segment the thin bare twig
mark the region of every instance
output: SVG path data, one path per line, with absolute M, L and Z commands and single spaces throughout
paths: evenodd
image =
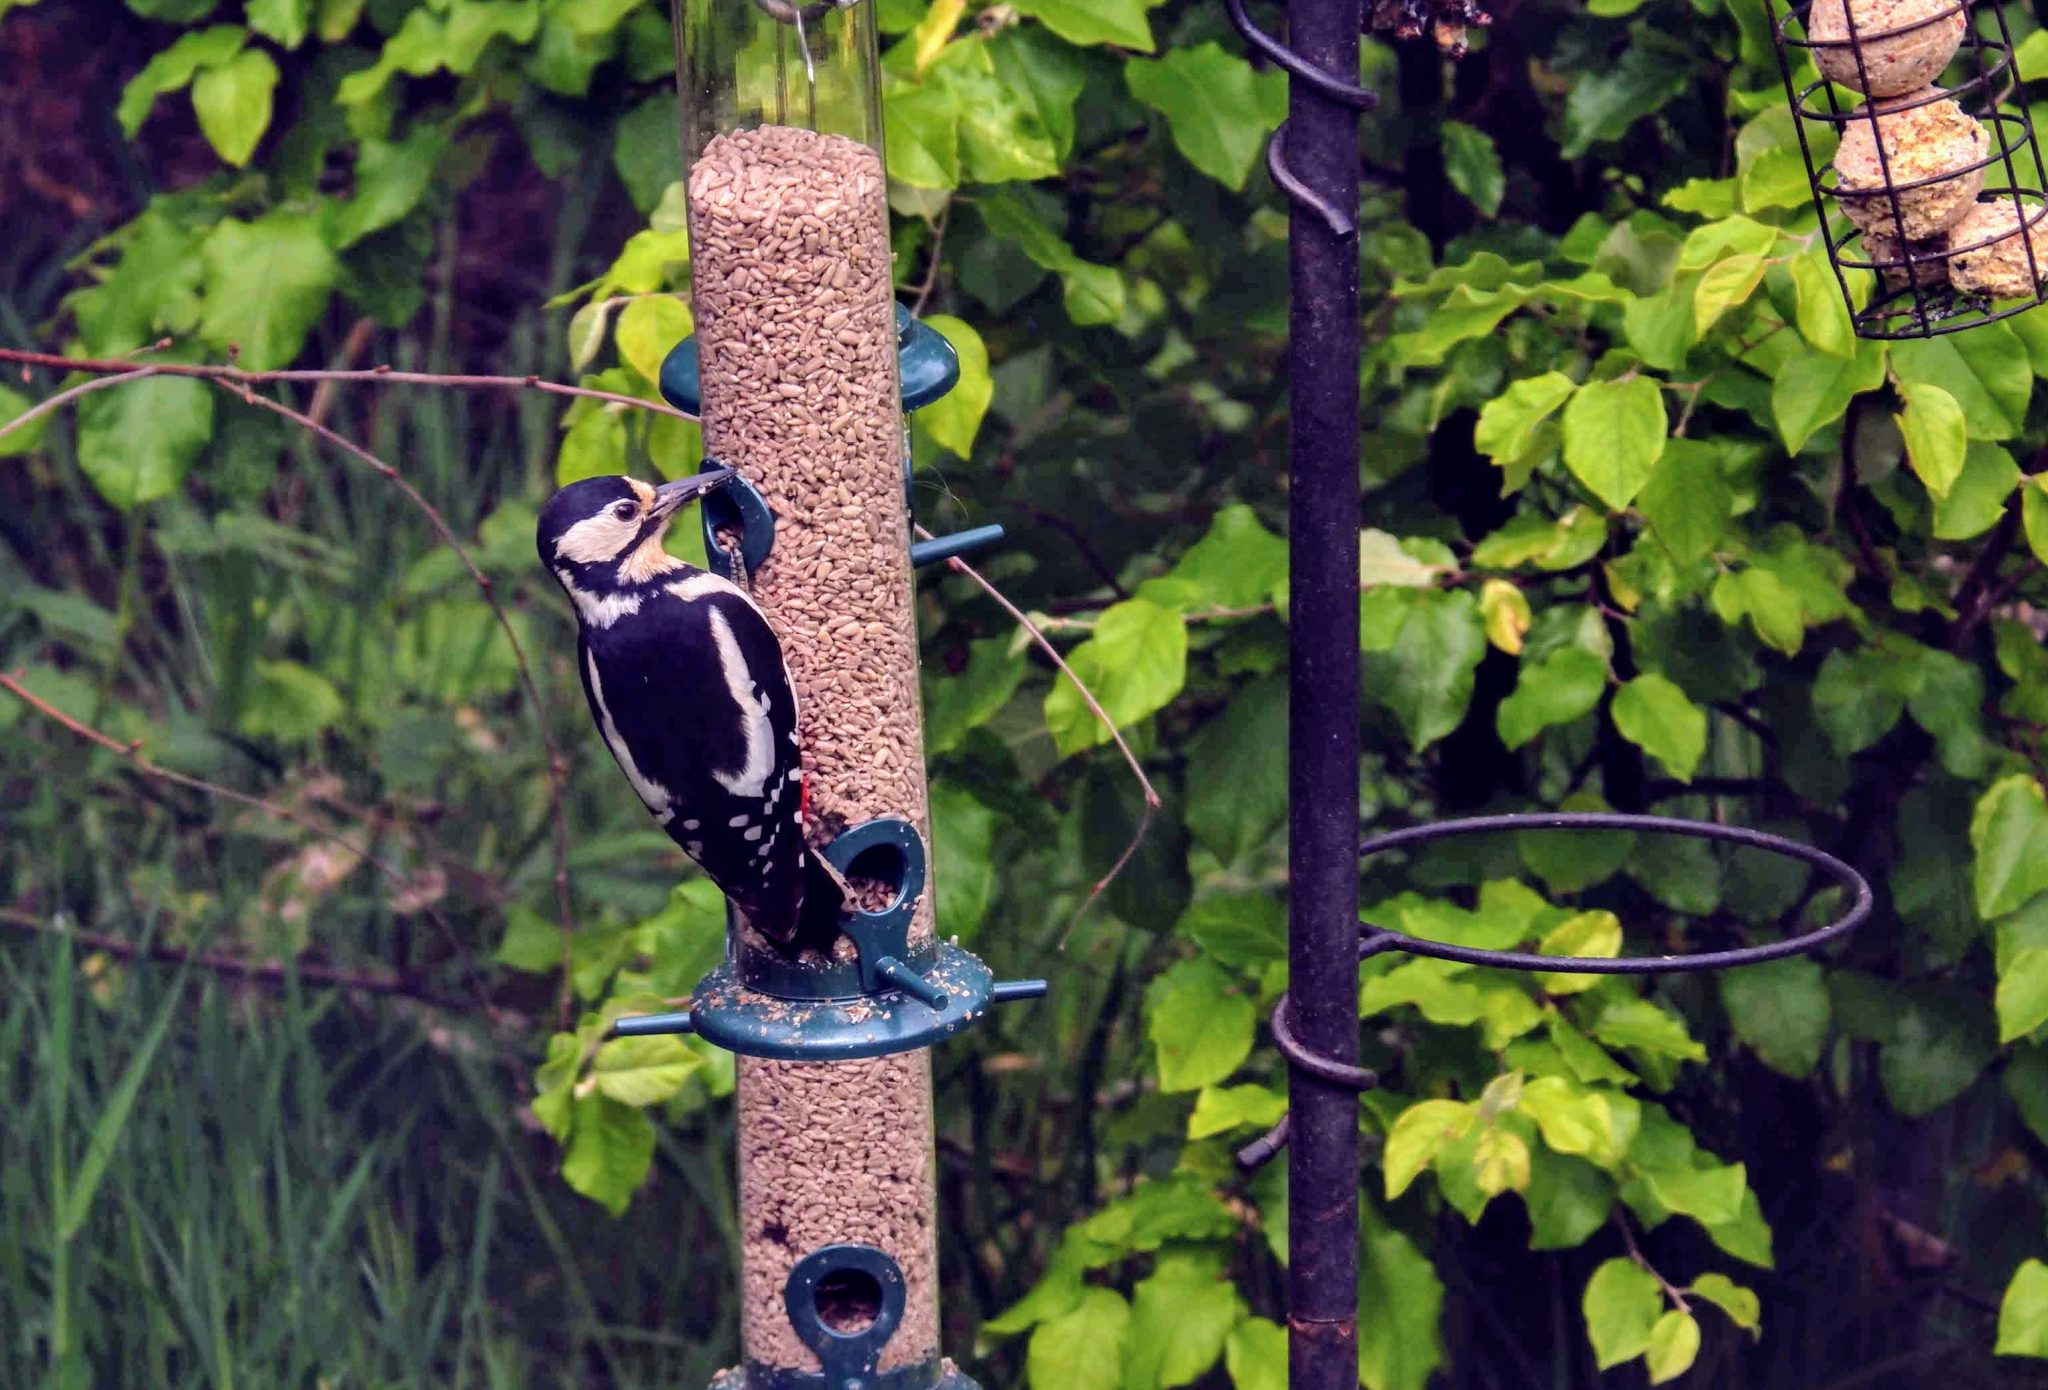
M 956 555 L 946 561 L 952 570 L 969 578 L 1003 609 L 1030 637 L 1074 686 L 1090 712 L 1108 732 L 1138 782 L 1143 795 L 1143 809 L 1132 839 L 1105 875 L 1095 883 L 1070 920 L 1059 942 L 1062 950 L 1075 925 L 1130 863 L 1144 840 L 1163 802 L 1119 729 L 1036 623 L 987 579 Z M 932 533 L 918 525 L 917 534 L 923 539 L 933 539 Z
M 405 976 L 357 972 L 305 961 L 259 961 L 224 952 L 191 950 L 166 943 L 141 944 L 121 937 L 61 925 L 16 908 L 0 907 L 0 924 L 39 933 L 66 937 L 91 950 L 131 961 L 144 960 L 177 965 L 192 964 L 211 972 L 280 989 L 292 977 L 310 985 L 402 997 L 442 1010 L 465 1014 L 472 1012 L 466 1002 L 441 993 L 422 982 Z
M 927 272 L 913 299 L 910 312 L 915 316 L 921 316 L 931 296 L 935 291 L 942 267 L 942 254 L 952 206 L 950 197 L 940 208 L 934 226 L 933 240 L 929 249 Z
M 565 800 L 567 767 L 548 724 L 547 709 L 532 673 L 530 663 L 489 576 L 485 575 L 439 510 L 396 470 L 365 448 L 305 414 L 254 391 L 237 388 L 225 380 L 214 379 L 217 386 L 249 404 L 269 410 L 309 430 L 323 440 L 352 455 L 395 486 L 426 519 L 441 541 L 458 557 L 488 604 L 512 651 L 522 691 L 531 706 L 545 758 L 555 833 L 555 862 L 554 881 L 564 957 L 560 1004 L 562 1026 L 566 1028 L 574 1011 L 569 957 L 574 925 L 568 864 L 569 842 Z
M 391 383 L 457 388 L 530 390 L 567 397 L 590 399 L 636 408 L 692 421 L 698 417 L 656 400 L 548 381 L 537 376 L 515 376 L 426 373 L 394 370 L 386 366 L 356 370 L 315 369 L 251 371 L 226 364 L 152 363 L 147 373 L 193 377 L 249 387 L 291 382 L 332 383 Z M 132 361 L 116 359 L 74 359 L 55 354 L 0 348 L 0 362 L 92 373 L 138 373 Z
M 122 741 L 65 713 L 24 687 L 19 673 L 0 676 L 0 687 L 48 720 L 60 726 L 78 738 L 120 756 L 140 775 L 249 808 L 341 847 L 366 864 L 397 889 L 404 890 L 411 886 L 398 868 L 356 840 L 289 806 L 159 765 L 142 752 L 141 740 Z M 451 924 L 430 904 L 420 909 L 461 957 L 461 952 Z M 488 1007 L 488 998 L 477 985 L 478 1000 Z
M 92 378 L 55 393 L 7 422 L 0 424 L 0 437 L 5 435 L 61 408 L 76 399 L 93 392 L 130 383 L 148 377 L 161 374 L 161 367 L 152 365 L 136 368 L 126 364 L 120 364 L 119 374 Z

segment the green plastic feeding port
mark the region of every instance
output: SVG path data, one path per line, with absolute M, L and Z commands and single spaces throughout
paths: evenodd
M 910 947 L 908 929 L 927 880 L 924 840 L 908 822 L 887 816 L 851 827 L 825 847 L 824 857 L 843 875 L 893 884 L 892 900 L 880 909 L 843 911 L 840 929 L 856 948 L 854 961 L 790 961 L 771 950 L 748 947 L 736 931 L 729 934 L 729 958 L 699 982 L 687 1011 L 621 1018 L 611 1032 L 619 1037 L 688 1032 L 735 1054 L 786 1060 L 838 1061 L 880 1056 L 927 1047 L 976 1023 L 992 1004 L 1042 997 L 1047 990 L 1044 980 L 995 981 L 991 970 L 972 954 L 946 942 Z
M 947 395 L 958 382 L 961 370 L 956 350 L 944 336 L 915 318 L 901 302 L 895 303 L 902 408 L 913 412 Z M 673 406 L 692 415 L 701 415 L 702 400 L 699 352 L 693 335 L 679 342 L 664 359 L 659 375 L 660 393 Z

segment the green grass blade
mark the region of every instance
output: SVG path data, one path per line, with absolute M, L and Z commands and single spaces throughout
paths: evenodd
M 138 1095 L 180 1003 L 183 981 L 182 973 L 167 994 L 140 1047 L 123 1072 L 94 1127 L 84 1155 L 62 1198 L 58 1213 L 57 1236 L 60 1241 L 69 1242 L 83 1226 L 105 1171 L 117 1148 Z

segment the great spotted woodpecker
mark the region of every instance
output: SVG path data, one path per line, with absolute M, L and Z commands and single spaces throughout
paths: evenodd
M 570 596 L 580 628 L 578 666 L 593 719 L 617 762 L 647 809 L 758 931 L 783 948 L 829 943 L 844 896 L 843 882 L 806 844 L 802 825 L 806 800 L 798 741 L 796 697 L 778 640 L 761 610 L 739 586 L 671 557 L 663 545 L 665 530 L 680 507 L 730 479 L 728 470 L 655 486 L 619 476 L 585 479 L 559 490 L 540 511 L 536 542 L 541 561 Z

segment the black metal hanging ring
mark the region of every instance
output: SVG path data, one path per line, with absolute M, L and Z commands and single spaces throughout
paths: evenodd
M 1546 830 L 1595 830 L 1674 835 L 1716 841 L 1761 851 L 1805 863 L 1852 895 L 1845 913 L 1820 928 L 1778 942 L 1696 954 L 1631 957 L 1560 957 L 1527 952 L 1492 951 L 1427 940 L 1374 927 L 1361 945 L 1361 956 L 1392 950 L 1468 964 L 1508 969 L 1589 974 L 1646 975 L 1732 968 L 1804 953 L 1855 930 L 1870 917 L 1875 897 L 1867 880 L 1846 862 L 1811 845 L 1753 829 L 1685 819 L 1618 813 L 1533 813 L 1474 817 L 1424 824 L 1370 837 L 1360 845 L 1360 858 L 1458 836 L 1507 831 Z
M 1620 813 L 1530 813 L 1473 817 L 1422 824 L 1367 838 L 1360 846 L 1360 858 L 1458 836 L 1526 830 L 1586 830 L 1679 835 L 1759 850 L 1804 863 L 1851 894 L 1848 910 L 1820 928 L 1775 943 L 1695 954 L 1639 957 L 1579 957 L 1478 949 L 1433 941 L 1362 923 L 1357 955 L 1361 961 L 1389 951 L 1502 969 L 1580 974 L 1649 975 L 1734 968 L 1809 952 L 1862 926 L 1873 912 L 1874 894 L 1866 878 L 1846 862 L 1813 846 L 1754 829 L 1683 819 Z M 1363 1092 L 1378 1086 L 1377 1073 L 1307 1049 L 1292 1032 L 1288 994 L 1280 996 L 1268 1021 L 1277 1050 L 1295 1067 L 1330 1084 Z M 1285 1116 L 1277 1126 L 1238 1153 L 1239 1165 L 1250 1170 L 1270 1160 L 1289 1142 L 1289 1123 Z

